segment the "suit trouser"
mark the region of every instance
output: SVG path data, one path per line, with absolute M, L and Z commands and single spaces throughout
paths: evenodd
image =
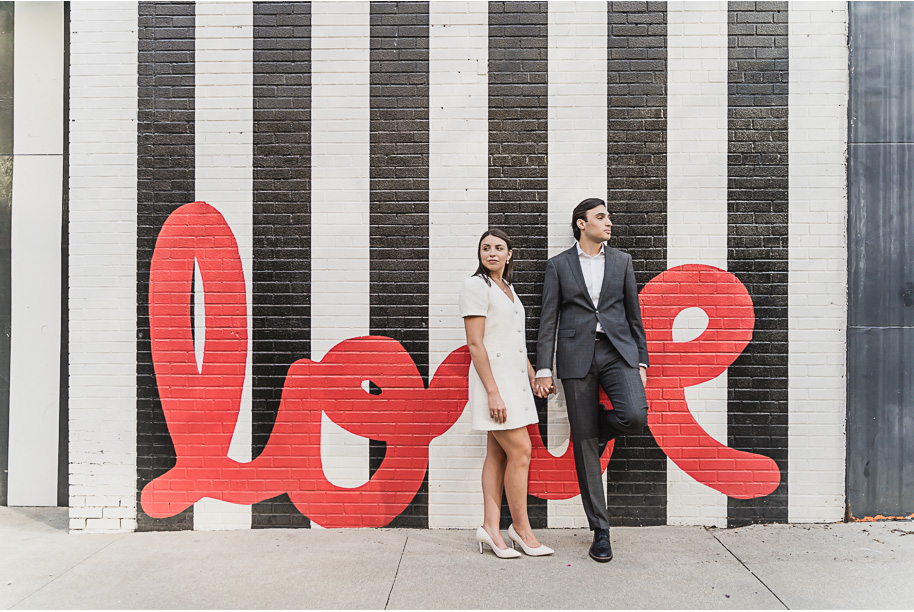
M 595 345 L 594 355 L 590 370 L 584 378 L 562 378 L 566 401 L 577 476 L 584 508 L 591 529 L 609 529 L 609 524 L 600 461 L 600 456 L 607 442 L 620 435 L 639 432 L 646 425 L 648 404 L 638 367 L 632 367 L 626 362 L 608 339 L 598 336 Z M 604 410 L 599 403 L 599 389 L 602 385 L 612 405 L 612 410 Z

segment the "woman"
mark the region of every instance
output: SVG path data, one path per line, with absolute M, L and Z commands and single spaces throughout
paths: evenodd
M 484 504 L 484 520 L 476 535 L 481 553 L 485 542 L 499 558 L 512 558 L 522 556 L 513 548 L 507 548 L 499 530 L 502 489 L 506 493 L 513 523 L 508 530 L 509 537 L 529 556 L 551 555 L 554 551 L 540 543 L 530 527 L 526 506 L 528 474 L 532 445 L 525 426 L 539 422 L 531 388 L 535 373 L 526 355 L 524 308 L 510 283 L 513 269 L 511 242 L 502 230 L 490 229 L 483 234 L 478 247 L 479 266 L 473 276 L 465 280 L 459 297 L 459 308 L 465 324 L 467 343 L 472 361 L 468 385 L 473 429 L 487 431 L 487 451 L 482 473 Z

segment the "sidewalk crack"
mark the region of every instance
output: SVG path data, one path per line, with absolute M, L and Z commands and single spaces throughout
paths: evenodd
M 42 585 L 34 591 L 23 598 L 8 608 L 6 608 L 11 610 L 14 609 L 46 588 L 60 578 L 83 564 L 103 551 L 116 542 L 123 538 L 124 534 L 121 534 L 121 536 L 114 539 L 104 546 L 53 578 L 53 579 Z M 65 537 L 82 537 L 67 534 Z
M 790 609 L 782 599 L 753 571 L 728 547 L 723 543 L 709 527 L 705 527 L 705 530 L 726 550 L 764 587 L 785 609 L 790 610 Z
M 403 548 L 401 552 L 394 578 L 391 585 L 385 604 L 384 609 L 387 610 L 392 592 L 395 585 L 399 570 L 405 551 L 408 541 L 409 536 L 407 535 L 404 541 Z

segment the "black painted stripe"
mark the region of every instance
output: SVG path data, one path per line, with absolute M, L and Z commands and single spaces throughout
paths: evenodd
M 311 98 L 310 77 L 310 37 L 311 3 L 254 3 L 253 97 L 253 271 L 252 340 L 253 426 L 252 455 L 255 459 L 265 449 L 274 425 L 288 368 L 298 359 L 310 357 L 310 237 Z M 252 528 L 309 527 L 310 523 L 284 495 L 255 504 L 252 508 Z
M 527 320 L 527 347 L 531 360 L 535 362 L 536 337 L 540 313 L 542 285 L 548 252 L 548 121 L 548 8 L 546 2 L 489 2 L 489 84 L 488 88 L 489 158 L 489 226 L 503 229 L 512 239 L 515 263 L 513 284 L 525 307 Z M 547 528 L 547 505 L 545 500 L 528 495 L 528 513 L 532 527 Z M 537 400 L 541 435 L 546 436 L 546 405 Z M 502 525 L 505 529 L 511 520 L 508 506 L 503 498 L 502 509 Z
M 728 445 L 772 457 L 781 471 L 781 484 L 771 495 L 753 500 L 728 499 L 728 525 L 735 526 L 757 522 L 787 522 L 788 384 L 788 74 L 788 43 L 787 2 L 736 2 L 729 4 L 728 133 L 728 268 L 746 287 L 755 306 L 756 326 L 752 341 L 728 371 Z
M 59 407 L 58 472 L 57 505 L 63 507 L 69 505 L 68 419 L 69 415 L 68 406 L 68 359 L 69 311 L 68 292 L 69 268 L 68 264 L 69 238 L 68 230 L 69 222 L 69 111 L 70 43 L 70 5 L 67 1 L 64 5 L 63 35 L 64 39 L 63 77 L 63 155 L 61 241 L 61 313 Z
M 157 389 L 151 355 L 148 314 L 148 283 L 151 260 L 157 236 L 167 217 L 178 207 L 195 199 L 195 91 L 195 5 L 191 3 L 169 2 L 140 2 L 138 6 L 138 74 L 137 293 L 137 461 L 138 502 L 137 525 L 138 531 L 193 529 L 193 507 L 170 519 L 154 519 L 145 514 L 139 504 L 139 493 L 146 484 L 175 465 L 176 457 L 163 415 Z
M 610 2 L 608 6 L 608 206 L 614 225 L 612 246 L 631 254 L 639 289 L 667 268 L 667 17 L 666 2 Z M 607 508 L 612 525 L 661 525 L 667 522 L 667 459 L 648 430 L 640 434 L 624 436 L 617 439 L 608 471 Z
M 427 382 L 429 372 L 428 291 L 429 185 L 428 176 L 429 126 L 429 5 L 424 2 L 372 2 L 370 8 L 370 307 L 369 324 L 371 334 L 391 337 L 399 341 L 413 358 L 420 373 Z M 389 526 L 394 527 L 428 527 L 428 473 L 413 501 Z M 373 440 L 370 444 L 370 472 L 374 473 L 384 456 L 385 445 Z
M 14 83 L 14 26 L 15 2 L 0 2 L 0 332 L 0 409 L 0 507 L 8 504 L 8 461 L 9 437 L 11 295 L 11 219 L 13 163 L 13 105 Z

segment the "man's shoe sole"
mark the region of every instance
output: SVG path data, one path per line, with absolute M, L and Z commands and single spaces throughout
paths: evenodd
M 599 557 L 589 552 L 589 556 L 595 561 L 603 563 L 608 562 L 612 560 L 613 556 L 611 555 L 608 557 Z

